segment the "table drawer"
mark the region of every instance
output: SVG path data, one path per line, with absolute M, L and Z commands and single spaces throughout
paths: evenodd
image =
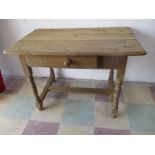
M 78 56 L 79 57 L 75 56 L 70 56 L 72 57 L 66 56 L 25 56 L 26 63 L 30 66 L 35 67 L 49 67 L 66 68 L 97 68 L 97 58 L 92 56 L 85 56 L 87 57 L 83 56 L 84 57 Z

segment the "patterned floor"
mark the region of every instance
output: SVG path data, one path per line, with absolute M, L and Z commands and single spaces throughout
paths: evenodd
M 112 119 L 111 114 L 111 105 L 109 101 L 109 96 L 102 95 L 96 94 L 91 94 L 55 93 L 49 93 L 47 97 L 44 102 L 45 110 L 40 112 L 35 108 L 34 103 L 34 99 L 33 94 L 28 83 L 24 79 L 16 78 L 5 78 L 4 80 L 6 87 L 5 92 L 0 94 L 0 134 L 5 134 L 44 135 L 53 135 L 57 134 L 62 135 L 77 135 L 75 134 L 82 135 L 118 135 L 141 134 L 155 134 L 155 84 L 152 83 L 124 82 L 121 95 L 119 109 L 119 117 L 115 119 Z M 72 86 L 101 88 L 105 86 L 106 82 L 102 81 L 86 80 L 57 80 L 55 85 L 64 86 Z M 45 78 L 36 79 L 39 91 L 41 90 L 46 80 Z

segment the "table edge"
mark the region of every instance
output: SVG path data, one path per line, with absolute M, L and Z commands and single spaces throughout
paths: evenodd
M 50 53 L 52 52 L 47 53 L 49 52 L 40 53 L 36 52 L 31 53 L 33 52 L 29 53 L 27 52 L 23 53 L 25 52 L 22 53 L 18 51 L 19 52 L 11 52 L 3 51 L 3 54 L 10 55 L 40 55 L 44 56 L 42 55 L 57 56 L 138 56 L 145 55 L 148 53 L 144 50 L 140 50 L 142 51 L 128 52 L 124 53 L 124 52 L 113 53 L 107 52 L 108 53 L 104 52 L 105 53 L 101 52 L 97 52 L 99 53 L 95 52 L 96 53 L 91 52 L 86 52 L 85 54 L 82 52 L 77 53 L 79 54 L 72 52 L 59 52 L 61 53 L 55 52 Z

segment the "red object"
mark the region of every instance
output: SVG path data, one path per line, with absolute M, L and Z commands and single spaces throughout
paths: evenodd
M 1 70 L 0 72 L 0 92 L 2 92 L 6 89 L 5 88 L 3 80 L 1 73 Z

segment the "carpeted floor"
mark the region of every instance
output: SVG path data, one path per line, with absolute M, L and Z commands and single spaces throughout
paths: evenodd
M 9 78 L 4 78 L 6 88 L 5 92 L 0 94 L 0 134 L 7 134 L 42 135 L 53 135 L 57 134 L 62 135 L 77 135 L 118 135 L 141 134 L 155 134 L 155 84 L 151 83 L 133 82 L 124 82 L 122 89 L 119 107 L 119 116 L 115 120 L 111 116 L 111 106 L 109 96 L 102 95 L 98 94 L 93 94 L 53 93 L 49 92 L 44 102 L 45 109 L 42 111 L 38 111 L 34 105 L 35 100 L 30 86 L 24 79 L 16 78 Z M 66 86 L 93 87 L 103 88 L 107 83 L 103 81 L 88 80 L 57 80 L 55 85 Z M 45 83 L 46 78 L 36 79 L 39 91 L 41 90 Z

